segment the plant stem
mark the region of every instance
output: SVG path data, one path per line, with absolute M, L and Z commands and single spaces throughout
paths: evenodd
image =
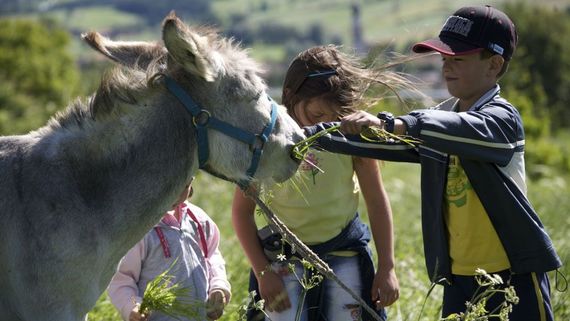
M 307 289 L 303 288 L 300 294 L 299 300 L 295 318 L 295 321 L 299 321 L 301 320 L 301 316 L 304 304 L 304 301 L 306 297 L 307 291 Z

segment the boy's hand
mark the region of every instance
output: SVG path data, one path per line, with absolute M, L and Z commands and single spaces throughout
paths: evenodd
M 215 290 L 210 293 L 206 303 L 206 308 L 207 316 L 209 320 L 217 320 L 223 315 L 224 309 L 227 303 L 227 299 L 225 293 L 221 290 Z
M 144 314 L 139 313 L 140 304 L 136 304 L 131 312 L 130 311 L 129 317 L 129 321 L 147 321 L 149 316 Z
M 365 129 L 372 126 L 383 127 L 383 122 L 376 116 L 364 111 L 358 111 L 354 113 L 346 116 L 341 119 L 341 123 L 340 128 L 341 132 L 348 134 L 359 134 Z

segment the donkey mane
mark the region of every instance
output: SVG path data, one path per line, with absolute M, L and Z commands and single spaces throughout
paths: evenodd
M 93 95 L 86 99 L 78 99 L 71 103 L 68 107 L 54 115 L 43 130 L 74 129 L 88 126 L 97 120 L 117 118 L 121 116 L 127 110 L 120 109 L 126 105 L 121 103 L 125 103 L 135 108 L 139 99 L 148 96 L 151 91 L 148 90 L 154 87 L 153 81 L 158 73 L 153 69 L 149 69 L 152 73 L 137 69 L 122 67 L 117 67 L 104 74 L 98 89 Z
M 142 53 L 141 57 L 133 65 L 125 66 L 117 66 L 104 74 L 96 92 L 87 99 L 77 99 L 65 108 L 54 115 L 48 122 L 47 126 L 40 128 L 37 132 L 44 133 L 61 129 L 72 129 L 85 127 L 91 125 L 98 120 L 107 119 L 113 119 L 119 117 L 126 112 L 125 106 L 135 107 L 139 99 L 147 97 L 153 93 L 153 88 L 157 88 L 157 80 L 164 72 L 168 54 L 167 50 L 162 44 L 154 43 L 152 50 Z M 226 57 L 232 58 L 224 61 L 224 69 L 226 74 L 228 68 L 237 72 L 247 70 L 256 74 L 262 73 L 263 69 L 252 59 L 248 55 L 248 50 L 243 49 L 235 39 L 222 37 L 218 34 L 218 30 L 207 26 L 200 26 L 194 30 L 208 39 L 212 47 Z M 90 33 L 84 37 L 96 43 L 101 40 L 93 38 L 101 36 L 95 33 Z M 145 59 L 151 61 L 145 63 Z

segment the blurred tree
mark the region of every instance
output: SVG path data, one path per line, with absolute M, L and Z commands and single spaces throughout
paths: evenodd
M 519 39 L 515 55 L 507 73 L 501 81 L 506 93 L 512 92 L 524 95 L 530 99 L 533 110 L 527 112 L 536 118 L 540 116 L 544 117 L 547 110 L 551 117 L 551 122 L 554 130 L 570 126 L 570 71 L 570 12 L 553 10 L 549 8 L 521 3 L 508 3 L 504 9 L 514 22 L 517 28 Z
M 527 166 L 527 173 L 532 177 L 537 177 L 543 174 L 544 165 L 570 171 L 570 153 L 566 143 L 558 138 L 562 131 L 570 129 L 570 90 L 570 57 L 567 53 L 570 49 L 570 11 L 559 11 L 544 7 L 522 3 L 510 3 L 505 6 L 504 10 L 511 18 L 516 25 L 519 38 L 516 52 L 508 71 L 500 82 L 504 90 L 504 96 L 518 108 L 525 122 Z
M 67 50 L 70 42 L 70 35 L 47 20 L 38 22 L 16 19 L 1 19 L 0 24 L 0 134 L 8 134 L 21 133 L 37 127 L 42 124 L 59 108 L 63 107 L 70 98 L 77 94 L 79 73 L 74 61 Z

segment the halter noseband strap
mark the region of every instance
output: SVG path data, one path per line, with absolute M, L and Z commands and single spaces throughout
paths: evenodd
M 197 103 L 188 95 L 184 89 L 177 84 L 175 80 L 167 76 L 164 76 L 165 83 L 167 88 L 183 105 L 192 116 L 192 121 L 196 129 L 197 135 L 199 167 L 201 169 L 205 168 L 209 155 L 207 131 L 208 128 L 214 129 L 249 145 L 253 155 L 251 163 L 246 173 L 247 179 L 236 183 L 243 189 L 247 188 L 255 173 L 258 167 L 265 143 L 266 143 L 275 125 L 277 117 L 277 107 L 275 102 L 268 96 L 267 96 L 272 105 L 271 110 L 271 118 L 261 133 L 256 135 L 214 117 L 206 110 L 199 107 Z

